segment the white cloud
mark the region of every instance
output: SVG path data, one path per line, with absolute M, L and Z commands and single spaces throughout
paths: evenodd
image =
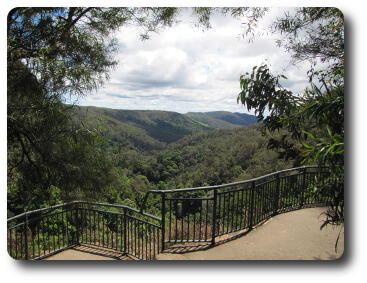
M 289 65 L 289 56 L 276 46 L 274 38 L 269 35 L 256 39 L 251 43 L 239 36 L 242 32 L 241 20 L 217 15 L 212 18 L 212 29 L 204 31 L 195 27 L 186 12 L 183 16 L 182 22 L 157 34 L 153 34 L 150 40 L 141 41 L 139 37 L 139 30 L 134 27 L 123 28 L 117 35 L 120 45 L 120 50 L 118 56 L 119 64 L 115 71 L 111 73 L 111 80 L 96 93 L 80 100 L 80 105 L 92 105 L 128 109 L 150 109 L 167 110 L 181 112 L 222 110 L 247 112 L 243 107 L 237 104 L 236 100 L 239 89 L 239 76 L 252 70 L 254 65 L 270 62 L 275 72 L 285 73 L 290 79 L 285 86 L 300 92 L 307 81 L 304 67 L 297 68 Z M 265 27 L 272 21 L 265 19 Z M 269 14 L 274 15 L 280 11 L 275 10 Z

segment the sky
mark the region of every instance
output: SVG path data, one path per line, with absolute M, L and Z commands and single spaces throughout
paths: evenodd
M 149 40 L 142 41 L 138 35 L 142 32 L 135 26 L 124 27 L 116 34 L 119 44 L 119 48 L 117 54 L 118 66 L 111 72 L 109 81 L 104 84 L 98 91 L 78 100 L 77 104 L 87 106 L 96 106 L 117 109 L 162 110 L 184 113 L 191 112 L 223 111 L 249 113 L 243 105 L 237 104 L 237 96 L 240 91 L 239 84 L 240 75 L 251 71 L 253 66 L 267 62 L 275 73 L 283 73 L 288 77 L 288 81 L 283 82 L 285 86 L 295 92 L 300 92 L 307 85 L 306 66 L 293 66 L 290 62 L 290 56 L 277 46 L 275 41 L 276 37 L 270 34 L 255 37 L 252 42 L 242 36 L 244 28 L 242 24 L 243 20 L 219 14 L 213 15 L 211 21 L 212 29 L 204 30 L 195 26 L 195 20 L 191 15 L 191 11 L 187 10 L 179 18 L 179 23 L 165 29 L 156 34 L 152 34 Z M 259 30 L 266 29 L 276 16 L 284 13 L 284 9 L 272 8 L 267 15 L 259 25 Z

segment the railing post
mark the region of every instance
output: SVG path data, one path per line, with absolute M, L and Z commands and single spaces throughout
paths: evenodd
M 250 212 L 249 229 L 251 230 L 253 228 L 254 208 L 254 197 L 255 193 L 256 185 L 255 181 L 252 181 L 252 184 L 250 194 Z
M 123 250 L 124 254 L 127 254 L 127 212 L 125 207 L 123 210 L 124 211 L 124 215 L 123 226 L 124 235 L 123 237 L 124 241 Z
M 305 189 L 306 183 L 306 168 L 304 168 L 300 171 L 302 172 L 302 177 L 301 190 L 301 194 L 300 207 L 303 207 L 304 203 L 304 196 L 306 188 Z
M 213 208 L 212 225 L 212 239 L 211 244 L 213 245 L 215 244 L 216 230 L 217 210 L 216 212 L 217 202 L 217 189 L 214 189 L 213 204 Z
M 79 222 L 79 205 L 76 205 L 75 211 L 76 213 L 76 243 L 74 244 L 79 244 L 79 230 L 80 229 L 79 225 L 80 227 Z
M 165 195 L 163 192 L 161 195 L 161 252 L 163 252 L 165 248 L 165 215 L 166 213 L 165 208 L 165 204 L 166 198 L 165 200 Z
M 278 173 L 275 175 L 276 179 L 276 189 L 274 201 L 274 207 L 273 216 L 277 214 L 278 214 L 279 207 L 280 193 L 280 174 Z
M 28 244 L 28 236 L 27 238 L 28 230 L 28 215 L 26 211 L 25 216 L 24 232 L 25 244 L 25 259 L 27 260 L 29 259 Z

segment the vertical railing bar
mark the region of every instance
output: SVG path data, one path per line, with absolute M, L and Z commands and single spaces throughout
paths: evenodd
M 88 230 L 87 227 L 88 229 L 87 216 L 87 210 L 85 206 L 83 204 L 82 213 L 82 217 L 81 215 L 82 219 L 81 221 L 82 225 L 80 226 L 82 226 L 83 242 L 87 243 Z
M 156 238 L 156 234 L 155 230 L 156 231 L 155 227 L 153 227 L 153 258 L 157 257 L 156 256 L 156 241 L 157 243 Z M 159 241 L 158 242 L 159 244 Z
M 137 249 L 138 251 L 137 242 L 137 235 L 138 237 L 137 230 L 138 227 L 137 226 L 137 221 L 138 220 L 134 219 L 134 243 L 135 251 L 135 255 L 137 255 Z
M 150 259 L 152 260 L 154 259 L 154 255 L 155 239 L 155 227 L 153 226 L 151 226 L 150 235 Z
M 144 233 L 142 233 L 142 232 L 144 228 L 145 224 L 141 222 L 141 237 L 142 235 L 141 239 L 141 243 L 142 251 L 141 250 L 142 257 L 140 258 L 144 259 Z
M 190 233 L 190 210 L 187 214 L 187 241 L 189 241 Z
M 138 227 L 137 226 L 136 219 L 134 219 L 134 233 L 135 231 L 134 235 L 135 233 L 134 237 L 134 241 L 135 251 L 135 255 L 137 255 L 137 248 L 138 248 L 137 244 L 137 240 L 138 236 L 137 229 Z
M 251 189 L 248 188 L 246 192 L 246 208 L 247 206 L 246 211 L 246 228 L 250 228 L 251 208 Z
M 231 215 L 231 230 L 229 231 L 233 232 L 234 229 L 233 229 L 235 210 L 234 211 L 235 203 L 235 192 L 233 192 L 231 193 L 232 197 L 232 203 L 231 207 L 232 205 L 231 210 L 232 210 Z
M 67 211 L 64 210 L 62 222 L 63 222 L 63 246 L 66 247 L 64 246 L 68 245 L 68 224 Z
M 175 242 L 177 242 L 178 238 L 178 202 L 179 201 L 175 200 Z
M 94 209 L 93 208 L 92 206 L 91 215 L 90 223 L 91 231 L 91 238 L 90 240 L 92 244 L 95 244 L 95 234 L 96 230 L 95 219 L 95 213 L 96 213 Z
M 230 192 L 228 192 L 226 193 L 228 201 L 227 202 L 227 215 L 226 232 L 228 235 L 229 231 L 230 215 L 230 203 L 231 201 Z
M 145 223 L 144 225 L 145 229 L 146 232 L 144 233 L 143 234 L 145 238 L 145 247 L 146 257 L 146 261 L 148 258 L 148 232 L 149 232 L 148 228 L 148 224 Z
M 118 250 L 118 238 L 119 240 L 118 236 L 119 226 L 118 216 L 120 215 L 116 214 L 115 215 L 115 222 L 116 226 L 114 231 L 115 235 L 115 250 Z
M 62 246 L 64 249 L 65 245 L 65 229 L 64 216 L 65 212 L 64 208 L 62 208 L 61 217 L 61 226 L 62 242 Z
M 260 221 L 262 221 L 264 219 L 265 215 L 264 213 L 265 209 L 265 203 L 264 199 L 265 200 L 264 196 L 265 192 L 265 187 L 266 186 L 262 185 L 261 184 L 260 189 L 261 190 L 260 195 L 261 200 L 260 202 L 261 206 L 260 204 L 260 216 L 261 214 Z
M 239 214 L 240 212 L 239 225 L 240 227 L 239 228 L 240 230 L 244 229 L 243 224 L 242 226 L 243 222 L 242 223 L 243 219 L 244 203 L 243 205 L 244 197 L 244 191 L 242 188 L 241 193 L 241 200 L 240 209 Z
M 281 201 L 280 192 L 281 194 L 280 187 L 280 177 L 279 173 L 274 177 L 276 177 L 275 184 L 275 195 L 274 206 L 274 210 L 273 215 L 274 215 L 278 214 L 279 206 L 279 202 Z
M 57 225 L 57 229 L 58 245 L 58 249 L 60 249 L 60 224 Z M 56 223 L 60 223 L 60 217 L 62 212 L 57 214 L 57 219 Z
M 183 206 L 184 208 L 183 200 L 181 200 L 181 241 L 183 241 L 184 237 L 184 217 L 183 213 L 184 215 Z
M 55 234 L 55 226 L 53 222 L 52 224 L 52 235 L 53 251 L 57 250 L 56 249 Z M 55 218 L 55 215 L 49 218 L 53 219 Z
M 110 224 L 109 226 L 110 219 L 110 215 L 107 211 L 106 214 L 106 236 L 107 242 L 106 247 L 109 248 L 110 246 L 110 226 L 109 228 Z
M 169 199 L 169 223 L 168 228 L 169 226 L 169 232 L 168 239 L 171 240 L 171 234 L 172 218 L 172 201 L 173 200 Z
M 239 206 L 241 205 L 239 205 L 240 201 L 239 203 L 240 197 L 240 191 L 237 191 L 236 193 L 237 195 L 237 199 L 236 197 L 237 203 L 235 213 L 235 230 L 238 230 L 238 219 L 240 212 Z
M 96 243 L 99 247 L 101 244 L 101 229 L 100 216 L 100 212 L 98 211 L 96 211 L 96 216 L 97 220 L 95 221 L 97 221 L 96 226 Z
M 87 211 L 85 206 L 83 205 L 81 217 L 81 221 L 82 237 L 83 240 L 81 241 L 87 243 L 88 228 L 87 225 Z
M 205 240 L 209 239 L 207 237 L 207 233 L 208 217 L 209 201 L 210 200 L 206 200 L 206 208 L 205 223 Z
M 79 234 L 80 227 L 79 226 L 79 211 L 80 211 L 79 207 L 76 207 L 75 211 L 75 215 L 76 231 L 76 244 L 79 244 L 80 241 L 79 238 L 80 235 Z
M 201 241 L 202 237 L 202 215 L 203 209 L 202 211 L 203 200 L 200 200 L 200 207 L 199 222 L 199 238 Z
M 88 206 L 86 213 L 87 212 L 88 212 L 86 218 L 87 235 L 87 243 L 91 243 L 92 242 L 91 239 L 91 231 L 92 233 L 91 228 L 91 211 Z M 88 231 L 89 233 L 89 241 L 88 238 Z
M 46 246 L 45 231 L 45 226 L 44 221 L 45 223 L 45 218 L 42 218 L 42 231 L 43 247 L 43 255 L 47 254 L 46 253 Z
M 250 191 L 250 213 L 249 228 L 252 229 L 253 227 L 253 223 L 254 225 L 253 221 L 254 209 L 254 200 L 255 186 L 255 184 L 256 186 L 255 181 L 252 182 L 252 187 Z
M 150 225 L 148 229 L 149 233 L 149 259 L 152 260 L 152 228 Z
M 94 239 L 95 231 L 96 227 L 94 225 L 94 219 L 95 211 L 94 211 L 92 206 L 91 206 L 86 209 L 88 209 L 89 221 L 88 228 L 89 226 L 89 243 L 91 244 L 95 244 Z
M 111 214 L 110 215 L 111 219 L 110 221 L 110 225 L 111 229 L 110 227 L 111 239 L 111 246 L 112 250 L 114 248 L 113 243 L 114 242 L 113 239 L 113 233 L 114 235 L 113 231 L 114 233 L 113 228 L 114 226 L 113 223 L 114 225 L 113 220 L 115 215 Z
M 124 208 L 123 211 L 123 228 L 122 226 L 123 234 L 123 240 L 124 244 L 123 247 L 123 251 L 126 255 L 127 253 L 127 224 L 126 226 L 127 222 L 126 208 Z M 122 248 L 122 245 L 121 246 Z
M 166 197 L 164 193 L 162 193 L 161 196 L 161 230 L 161 238 L 162 236 L 161 243 L 161 251 L 163 252 L 165 248 L 165 214 L 166 214 L 165 207 Z
M 130 231 L 131 223 L 131 219 L 127 218 L 126 217 L 127 226 L 126 230 L 127 234 L 126 250 L 126 254 L 129 254 L 131 250 L 130 248 L 131 244 L 131 229 Z
M 221 208 L 221 194 L 218 194 L 218 199 L 217 203 L 218 209 L 217 207 L 218 213 L 218 218 L 217 231 L 217 235 L 221 235 L 221 233 L 220 229 L 222 217 Z
M 14 230 L 15 234 L 15 258 L 18 259 L 18 236 L 17 229 L 19 228 L 15 228 Z
M 140 232 L 139 234 L 140 223 L 137 219 L 136 222 L 137 232 L 136 236 L 137 240 L 137 256 L 140 257 L 140 252 L 141 254 L 140 247 L 141 247 L 140 242 L 140 237 L 139 239 Z
M 301 172 L 302 172 L 301 189 L 301 194 L 300 207 L 303 207 L 304 203 L 304 196 L 306 189 L 305 183 L 306 179 L 305 180 L 306 174 L 306 168 L 303 168 Z
M 216 224 L 217 214 L 216 216 L 217 210 L 216 211 L 217 201 L 217 189 L 214 189 L 213 202 L 213 206 L 212 227 L 212 237 L 211 244 L 213 245 L 215 244 L 216 230 Z
M 47 244 L 48 254 L 51 250 L 51 246 L 50 231 L 50 220 L 49 216 L 46 217 L 47 223 Z
M 28 215 L 26 211 L 25 216 L 24 232 L 25 248 L 25 259 L 27 260 L 29 259 L 28 242 L 28 236 L 27 238 L 28 230 Z
M 144 252 L 144 241 L 143 232 L 142 234 L 144 224 L 143 223 L 139 221 L 140 231 L 139 235 L 140 237 L 141 235 L 140 240 L 141 238 L 140 243 L 141 241 L 140 246 L 141 250 L 140 251 L 141 257 L 143 260 Z
M 106 219 L 105 214 L 105 212 L 103 212 L 101 213 L 102 219 L 102 246 L 105 247 L 105 217 Z
M 98 215 L 98 211 L 94 210 L 93 213 L 93 244 L 98 246 L 99 245 L 98 240 L 98 230 L 99 228 L 97 224 L 98 223 L 97 219 Z
M 78 242 L 78 244 L 84 242 L 84 216 L 83 218 L 84 209 L 82 205 L 79 210 L 79 208 L 78 207 L 77 214 L 77 219 L 78 223 L 77 228 L 77 232 L 79 235 L 77 236 Z
M 257 221 L 257 215 L 258 211 L 257 200 L 258 197 L 256 185 L 253 191 L 253 202 L 254 200 L 253 209 L 254 213 L 253 214 L 252 222 L 252 226 L 256 225 Z
M 267 185 L 264 185 L 264 199 L 265 199 L 263 211 L 263 219 L 267 218 L 268 217 L 269 207 L 269 184 L 265 184 Z
M 88 243 L 88 215 L 89 211 L 87 207 L 87 206 L 86 204 L 83 208 L 84 214 L 82 223 L 84 224 L 82 225 L 84 233 L 85 233 L 84 238 L 84 242 L 87 243 Z
M 20 253 L 19 257 L 21 258 L 19 259 L 23 259 L 23 254 L 24 250 L 23 252 L 24 247 L 23 243 L 24 231 L 24 227 L 21 231 L 20 229 L 20 250 L 19 254 Z M 20 228 L 25 225 L 23 224 Z
M 227 221 L 227 214 L 225 212 L 227 209 L 227 194 L 226 192 L 222 194 L 223 198 L 223 215 L 222 230 L 222 234 L 225 234 L 226 225 Z
M 13 229 L 8 229 L 9 233 L 9 248 L 8 246 L 9 250 L 9 254 L 12 258 L 13 257 L 13 253 L 12 244 L 13 238 L 12 240 Z
M 35 239 L 34 234 L 32 230 L 30 230 L 30 234 L 32 239 L 32 255 L 33 257 L 31 258 L 35 258 Z M 36 228 L 32 225 L 34 228 L 34 229 Z
M 195 226 L 196 220 L 196 211 L 194 211 L 193 216 L 193 239 L 195 242 L 196 238 L 196 230 L 195 232 L 196 228 L 196 224 Z M 197 206 L 197 201 L 195 201 L 195 209 Z

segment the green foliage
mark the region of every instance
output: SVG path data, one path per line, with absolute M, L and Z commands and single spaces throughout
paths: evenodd
M 241 91 L 237 100 L 246 106 L 248 110 L 254 109 L 259 119 L 263 120 L 263 130 L 272 132 L 285 128 L 289 134 L 283 135 L 280 140 L 272 139 L 268 142 L 269 147 L 280 150 L 284 157 L 292 156 L 301 159 L 303 164 L 311 163 L 330 166 L 331 170 L 330 182 L 316 184 L 325 195 L 332 196 L 332 202 L 326 223 L 337 222 L 343 222 L 344 192 L 344 54 L 344 26 L 343 15 L 337 8 L 297 8 L 294 15 L 287 14 L 273 23 L 273 31 L 278 31 L 286 37 L 280 43 L 293 57 L 296 61 L 311 61 L 314 66 L 308 71 L 310 86 L 301 94 L 295 94 L 282 86 L 281 81 L 288 79 L 283 75 L 273 75 L 268 65 L 254 67 L 251 74 L 247 73 L 239 78 Z M 325 69 L 315 69 L 319 60 L 330 65 Z M 299 148 L 299 143 L 290 143 L 290 137 L 301 142 L 303 148 Z M 332 187 L 333 193 L 329 192 Z M 318 79 L 317 84 L 313 82 Z
M 143 29 L 145 36 L 167 25 L 172 24 L 176 8 L 95 8 L 71 7 L 69 8 L 15 8 L 9 12 L 7 22 L 7 84 L 8 112 L 8 183 L 9 189 L 8 208 L 11 213 L 37 208 L 45 204 L 51 205 L 58 202 L 81 198 L 86 199 L 99 199 L 109 190 L 115 178 L 112 163 L 102 150 L 103 139 L 100 126 L 96 125 L 90 128 L 74 118 L 73 107 L 63 104 L 66 95 L 83 96 L 100 86 L 109 76 L 109 72 L 117 63 L 113 56 L 118 45 L 111 34 L 125 24 L 136 24 Z M 59 195 L 54 194 L 54 187 L 60 188 Z

